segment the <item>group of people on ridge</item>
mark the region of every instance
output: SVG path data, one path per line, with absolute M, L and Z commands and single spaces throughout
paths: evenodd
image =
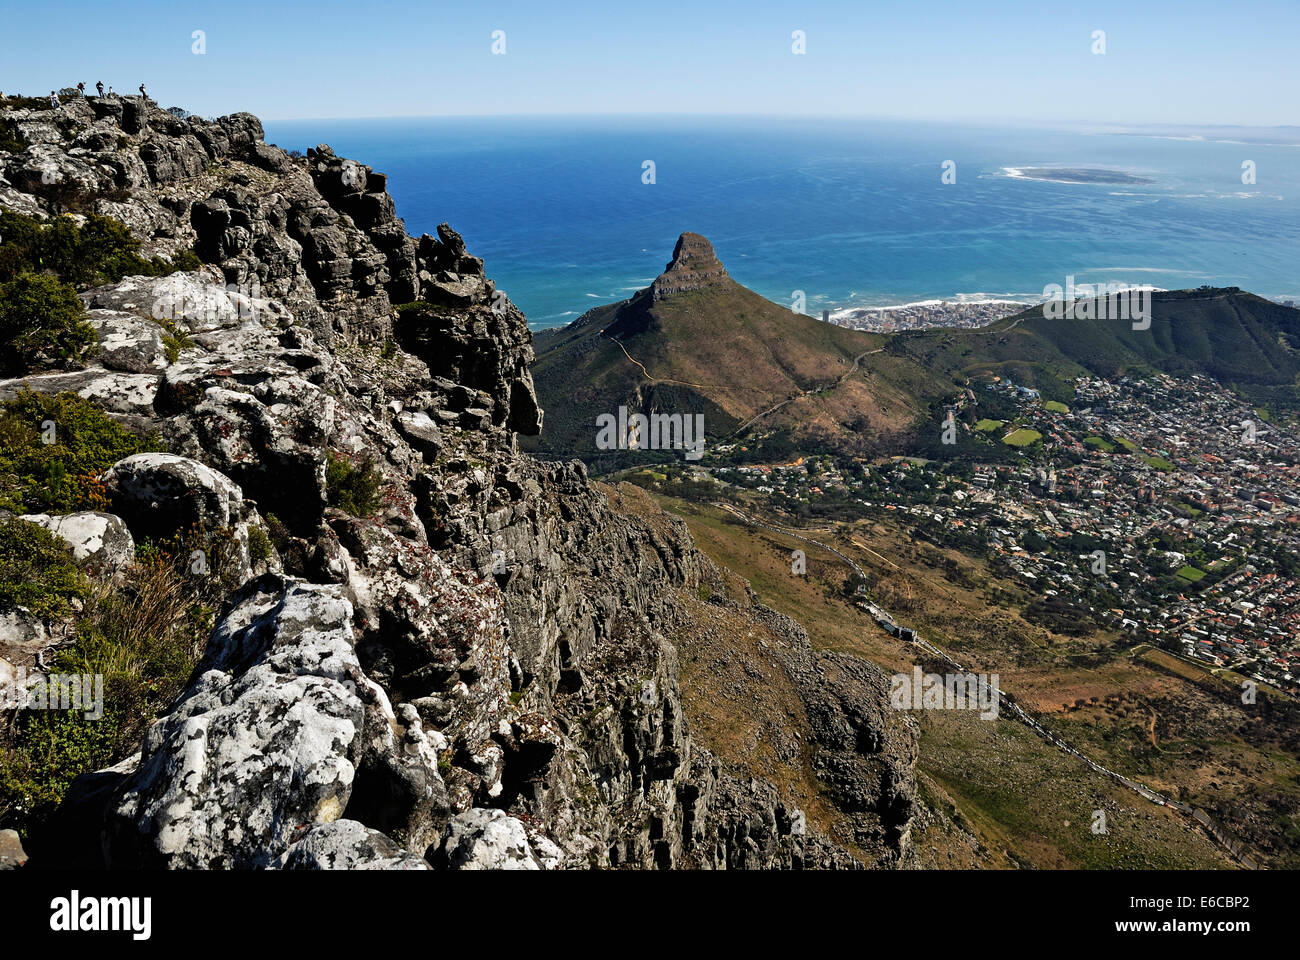
M 60 103 L 59 97 L 57 91 L 51 90 L 49 95 L 49 99 L 51 106 L 57 108 Z M 106 95 L 104 85 L 101 80 L 95 84 L 98 96 L 102 98 Z M 86 94 L 85 82 L 78 82 L 76 89 L 83 98 Z M 148 99 L 145 83 L 141 83 L 138 88 L 143 99 Z M 107 90 L 107 96 L 116 96 L 110 84 Z M 4 97 L 0 92 L 0 98 Z

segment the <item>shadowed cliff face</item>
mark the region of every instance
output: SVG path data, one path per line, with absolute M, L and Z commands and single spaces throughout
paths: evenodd
M 115 466 L 106 483 L 116 512 L 155 531 L 194 512 L 232 529 L 238 580 L 187 690 L 148 730 L 138 754 L 76 783 L 52 827 L 32 844 L 33 857 L 50 865 L 270 867 L 747 867 L 894 865 L 905 857 L 914 805 L 915 724 L 885 707 L 885 680 L 873 666 L 814 653 L 796 624 L 720 587 L 721 575 L 695 548 L 682 521 L 667 517 L 638 493 L 592 485 L 580 463 L 546 464 L 517 453 L 517 436 L 538 431 L 542 415 L 531 386 L 531 340 L 521 313 L 498 293 L 459 235 L 445 224 L 435 237 L 407 238 L 381 175 L 321 147 L 298 159 L 264 143 L 256 117 L 180 120 L 144 101 L 118 98 L 8 114 L 32 146 L 0 157 L 0 205 L 46 217 L 75 196 L 81 208 L 121 217 L 153 251 L 172 253 L 191 244 L 207 265 L 165 278 L 134 277 L 81 293 L 94 326 L 115 338 L 87 367 L 0 382 L 0 392 L 77 390 L 132 427 L 158 432 L 171 452 Z M 748 779 L 693 737 L 678 681 L 676 644 L 702 634 L 710 609 L 775 639 L 773 661 L 805 703 L 808 727 L 788 731 L 852 819 L 851 853 L 769 782 Z M 663 278 L 666 290 L 731 282 L 703 238 L 685 233 Z M 379 480 L 373 510 L 348 513 L 332 494 L 329 478 L 336 463 L 371 464 Z M 185 337 L 175 356 L 165 352 L 153 326 L 162 317 Z M 39 172 L 52 168 L 76 190 L 54 193 Z M 250 549 L 254 528 L 274 533 L 265 555 Z M 203 478 L 203 498 L 183 496 L 187 478 Z

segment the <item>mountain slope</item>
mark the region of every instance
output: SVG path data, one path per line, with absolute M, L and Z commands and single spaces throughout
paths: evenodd
M 543 403 L 554 411 L 538 447 L 544 454 L 590 458 L 594 455 L 595 417 L 627 405 L 629 410 L 704 413 L 709 442 L 720 439 L 773 404 L 804 393 L 831 387 L 853 370 L 855 359 L 880 347 L 880 338 L 791 312 L 737 284 L 726 272 L 706 238 L 687 232 L 680 237 L 666 270 L 648 287 L 621 303 L 598 307 L 565 328 L 535 334 L 534 378 Z
M 954 379 L 994 372 L 1063 399 L 1073 390 L 1070 381 L 1083 374 L 1109 377 L 1158 371 L 1177 376 L 1200 374 L 1233 386 L 1251 400 L 1294 406 L 1300 369 L 1300 310 L 1276 304 L 1234 287 L 1153 293 L 1149 329 L 1136 329 L 1129 319 L 1049 319 L 1038 306 L 977 331 L 933 331 L 895 336 L 888 351 Z
M 936 329 L 887 335 L 865 335 L 784 310 L 730 280 L 704 238 L 684 233 L 663 276 L 625 302 L 593 309 L 568 327 L 536 335 L 535 380 L 550 419 L 535 448 L 545 456 L 576 456 L 600 469 L 620 465 L 628 458 L 596 450 L 596 417 L 626 405 L 630 411 L 704 413 L 708 443 L 765 431 L 785 433 L 800 449 L 831 448 L 859 455 L 921 450 L 913 438 L 930 423 L 938 406 L 970 379 L 998 375 L 1041 390 L 1046 399 L 1071 400 L 1076 377 L 1160 373 L 1207 376 L 1231 386 L 1254 403 L 1293 410 L 1300 401 L 1300 312 L 1234 288 L 1207 288 L 1151 294 L 1149 324 L 1111 317 L 1099 301 L 1075 301 L 1070 319 L 1050 318 L 1037 306 L 979 329 Z M 670 455 L 638 450 L 641 460 Z

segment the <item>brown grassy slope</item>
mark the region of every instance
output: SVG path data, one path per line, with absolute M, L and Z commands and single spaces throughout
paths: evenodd
M 951 391 L 950 385 L 909 361 L 882 352 L 883 337 L 850 330 L 792 312 L 727 279 L 706 288 L 670 294 L 656 303 L 642 293 L 623 303 L 595 309 L 568 327 L 536 334 L 533 374 L 547 419 L 538 447 L 543 453 L 567 456 L 589 455 L 596 416 L 626 405 L 631 409 L 704 413 L 708 438 L 716 442 L 750 419 L 785 401 L 793 401 L 762 423 L 794 432 L 852 439 L 854 432 L 877 433 L 903 430 L 920 418 L 930 398 Z
M 912 866 L 991 867 L 1019 864 L 1044 868 L 1142 868 L 1232 867 L 1232 862 L 1183 818 L 1143 800 L 1046 743 L 1012 720 L 985 721 L 963 712 L 932 711 L 920 713 L 922 742 L 917 777 L 928 812 L 914 828 Z M 1079 639 L 1057 635 L 1025 621 L 1016 609 L 993 606 L 984 596 L 991 577 L 980 562 L 916 542 L 894 524 L 865 522 L 836 534 L 814 534 L 853 556 L 867 571 L 877 596 L 929 639 L 959 656 L 971 670 L 1000 673 L 1003 687 L 1050 716 L 1084 689 L 1126 689 L 1141 696 L 1167 692 L 1164 678 L 1152 677 L 1123 658 L 1105 658 L 1114 641 L 1103 632 Z M 887 635 L 836 594 L 848 570 L 840 560 L 778 534 L 740 525 L 721 510 L 664 498 L 664 507 L 684 517 L 700 550 L 746 579 L 762 601 L 804 624 L 815 647 L 854 653 L 891 671 L 910 670 L 915 658 L 912 648 Z M 1142 769 L 1147 729 L 1125 724 L 1102 726 L 1089 736 L 1062 717 L 1056 723 L 1089 754 L 1159 788 L 1172 788 L 1188 768 Z M 790 575 L 790 550 L 807 549 L 808 577 Z M 1094 810 L 1106 810 L 1109 832 L 1100 836 L 1089 829 Z M 942 560 L 958 562 L 957 584 Z M 1118 755 L 1099 735 L 1110 730 Z M 1071 661 L 1101 659 L 1092 669 Z

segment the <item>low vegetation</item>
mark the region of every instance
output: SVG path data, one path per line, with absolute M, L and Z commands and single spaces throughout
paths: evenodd
M 330 505 L 357 517 L 366 517 L 375 512 L 379 505 L 379 492 L 382 476 L 371 460 L 365 459 L 358 463 L 331 452 L 328 456 L 326 477 L 328 498 Z
M 61 618 L 69 614 L 75 603 L 85 600 L 89 592 L 89 585 L 75 564 L 63 541 L 39 525 L 12 517 L 0 520 L 0 609 L 26 608 L 31 614 L 42 621 Z
M 41 512 L 62 513 L 85 509 L 101 509 L 107 506 L 98 476 L 115 462 L 133 454 L 163 449 L 156 438 L 142 438 L 131 434 L 88 401 L 72 393 L 45 395 L 26 390 L 0 406 L 0 508 L 18 513 Z
M 0 151 L 11 153 L 19 153 L 26 149 L 29 144 L 10 120 L 0 120 Z
M 123 224 L 111 218 L 91 213 L 80 223 L 71 216 L 61 216 L 49 221 L 42 221 L 9 210 L 0 210 L 0 282 L 8 282 L 25 273 L 48 274 L 79 289 L 117 281 L 126 276 L 164 276 L 178 270 L 194 270 L 202 263 L 193 251 L 183 251 L 170 260 L 159 257 L 145 258 L 140 253 L 140 243 Z
M 117 763 L 136 749 L 144 728 L 175 699 L 190 676 L 212 624 L 214 611 L 231 584 L 220 576 L 225 537 L 204 537 L 203 545 L 213 559 L 215 576 L 197 575 L 191 563 L 193 536 L 139 546 L 136 562 L 110 582 L 93 582 L 78 566 L 63 541 L 40 526 L 9 516 L 0 520 L 0 613 L 22 607 L 49 627 L 69 630 L 72 642 L 46 654 L 51 673 L 102 676 L 103 714 L 90 720 L 83 711 L 27 710 L 14 712 L 0 729 L 0 826 L 28 835 L 48 819 L 77 775 Z M 120 458 L 157 447 L 155 441 L 132 436 L 87 401 L 72 394 L 45 396 L 26 391 L 0 406 L 0 509 L 19 512 L 47 511 L 55 513 L 107 506 L 97 475 Z
M 193 576 L 183 555 L 159 553 L 133 565 L 118 584 L 80 584 L 85 608 L 75 621 L 73 645 L 53 657 L 53 673 L 102 676 L 103 714 L 94 720 L 77 711 L 19 711 L 7 730 L 0 731 L 0 824 L 28 836 L 50 817 L 77 776 L 117 763 L 135 750 L 146 727 L 176 699 L 192 672 L 211 628 L 218 597 L 211 595 L 213 579 Z M 70 558 L 60 545 L 47 550 L 31 562 L 39 566 L 38 577 L 67 572 Z M 14 519 L 12 524 L 44 530 Z M 8 586 L 9 568 L 2 572 Z
M 89 352 L 96 342 L 96 333 L 85 318 L 85 309 L 74 288 L 56 279 L 44 275 L 22 274 L 7 282 L 0 282 L 0 371 L 6 375 L 19 375 L 34 369 L 75 363 Z

